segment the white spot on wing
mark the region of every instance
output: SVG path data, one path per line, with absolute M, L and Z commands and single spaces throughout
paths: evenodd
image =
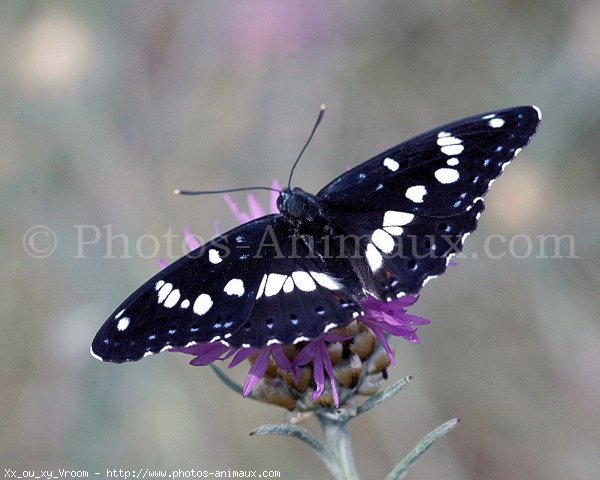
M 275 273 L 268 274 L 268 276 L 264 290 L 264 294 L 268 297 L 273 296 L 279 293 L 282 288 L 284 283 L 286 279 L 286 275 L 279 274 Z
M 294 283 L 291 277 L 287 277 L 283 285 L 283 289 L 284 293 L 289 293 L 293 291 L 294 287 Z
M 265 287 L 267 280 L 267 275 L 265 274 L 262 279 L 256 296 L 256 299 L 260 298 L 263 295 Z
M 119 312 L 118 312 L 114 318 L 117 319 L 119 319 L 122 314 L 124 313 L 125 309 L 123 309 Z
M 481 118 L 484 120 L 495 118 L 494 117 L 497 115 L 493 114 L 489 114 L 484 116 Z
M 224 288 L 224 292 L 231 296 L 235 295 L 241 297 L 244 293 L 244 285 L 242 280 L 234 278 L 228 282 Z
M 383 165 L 393 172 L 397 171 L 399 167 L 399 163 L 393 159 L 389 158 L 386 158 L 383 163 Z
M 330 290 L 337 290 L 343 286 L 339 283 L 332 277 L 324 273 L 311 271 L 310 273 L 311 275 L 319 285 Z
M 282 342 L 280 340 L 276 339 L 271 339 L 267 341 L 266 346 L 269 346 L 275 344 L 282 344 Z
M 457 145 L 462 143 L 462 140 L 456 137 L 452 136 L 445 136 L 447 137 L 438 138 L 437 143 L 438 146 L 442 147 L 452 145 Z
M 441 152 L 449 156 L 453 156 L 458 155 L 463 152 L 464 148 L 465 147 L 461 144 L 458 144 L 454 145 L 449 145 L 441 147 Z
M 165 351 L 171 350 L 173 347 L 170 345 L 166 345 L 160 350 L 160 354 L 161 353 Z
M 522 150 L 522 148 L 518 148 L 516 149 L 515 149 L 514 153 L 514 157 L 516 157 Z
M 310 339 L 309 337 L 301 336 L 294 339 L 293 344 L 296 344 L 305 341 L 309 341 Z
M 456 158 L 452 158 L 448 159 L 447 162 L 446 162 L 448 166 L 455 166 L 459 164 L 459 160 Z
M 538 106 L 532 105 L 532 109 L 533 107 L 536 111 L 538 116 L 538 118 L 541 122 L 542 118 L 542 113 Z
M 143 354 L 143 358 L 145 358 L 154 354 L 154 352 L 148 351 L 147 351 Z
M 215 249 L 210 249 L 208 253 L 209 253 L 209 259 L 210 263 L 214 264 L 218 264 L 222 262 L 222 260 L 219 254 L 219 251 Z
M 366 249 L 366 258 L 370 269 L 374 272 L 381 268 L 383 262 L 383 258 L 381 254 L 373 244 L 369 243 Z
M 442 131 L 438 133 L 438 138 L 440 138 L 447 137 L 451 135 L 449 132 Z
M 437 276 L 439 275 L 431 275 L 433 276 L 428 276 L 423 282 L 423 286 L 424 286 L 432 280 L 439 277 Z
M 173 287 L 172 283 L 167 283 L 162 286 L 158 293 L 158 303 L 162 303 L 166 298 L 171 291 Z
M 407 198 L 415 203 L 423 203 L 423 198 L 427 192 L 425 186 L 421 185 L 417 185 L 415 186 L 409 187 L 406 191 L 405 195 Z
M 505 123 L 505 121 L 503 119 L 499 118 L 492 118 L 488 123 L 489 126 L 493 128 L 498 128 L 502 127 Z
M 403 212 L 390 210 L 390 211 L 385 212 L 383 222 L 383 227 L 388 227 L 403 226 L 409 224 L 414 218 L 414 214 Z
M 436 178 L 440 183 L 444 184 L 448 184 L 456 182 L 459 178 L 459 174 L 457 170 L 449 168 L 441 168 L 436 170 L 434 174 Z
M 190 303 L 191 302 L 187 299 L 185 299 L 181 302 L 181 306 L 180 307 L 185 309 L 189 307 Z
M 207 294 L 202 293 L 198 296 L 193 305 L 193 311 L 198 315 L 203 315 L 209 311 L 213 304 L 211 297 Z
M 387 232 L 382 229 L 376 229 L 371 236 L 371 240 L 375 246 L 379 248 L 382 251 L 389 254 L 393 251 L 395 244 L 393 237 Z
M 180 298 L 180 291 L 177 289 L 171 291 L 164 302 L 164 306 L 167 308 L 171 308 L 177 304 Z
M 103 359 L 99 356 L 95 354 L 91 346 L 90 347 L 90 353 L 92 357 L 102 362 L 103 362 Z
M 324 329 L 324 333 L 326 333 L 331 330 L 339 326 L 338 325 L 337 323 L 331 323 L 327 325 L 326 325 Z
M 156 283 L 155 288 L 157 291 L 165 284 L 164 280 L 160 280 Z
M 307 272 L 303 271 L 297 271 L 292 273 L 292 278 L 296 286 L 299 290 L 307 292 L 315 290 L 316 286 L 315 282 L 311 276 Z

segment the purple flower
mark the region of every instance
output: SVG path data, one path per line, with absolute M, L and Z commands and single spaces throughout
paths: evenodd
M 205 366 L 217 361 L 230 360 L 228 368 L 232 368 L 245 360 L 252 362 L 243 387 L 243 396 L 247 396 L 264 381 L 265 387 L 257 396 L 261 399 L 293 409 L 298 405 L 298 399 L 307 392 L 313 402 L 320 399 L 325 391 L 327 376 L 331 389 L 331 399 L 336 408 L 340 403 L 339 388 L 359 388 L 363 379 L 370 375 L 379 374 L 383 379 L 385 369 L 390 363 L 395 366 L 394 354 L 388 342 L 388 336 L 399 337 L 418 344 L 417 326 L 429 324 L 428 320 L 407 313 L 407 309 L 417 301 L 417 296 L 407 296 L 388 302 L 381 301 L 373 297 L 366 298 L 361 304 L 365 314 L 348 326 L 336 329 L 315 339 L 295 345 L 271 345 L 259 349 L 230 347 L 219 343 L 202 344 L 172 350 L 195 356 L 190 365 Z M 231 211 L 240 222 L 246 222 L 264 216 L 266 212 L 254 194 L 248 194 L 247 199 L 247 212 L 242 211 L 229 195 L 225 195 L 225 200 Z M 189 249 L 194 250 L 201 245 L 186 227 L 184 233 Z M 269 213 L 278 213 L 277 204 L 278 192 L 271 192 L 269 202 Z M 377 357 L 377 340 L 387 355 L 385 362 Z M 280 190 L 280 184 L 275 180 L 271 187 Z M 309 384 L 312 379 L 316 388 L 311 389 Z M 305 398 L 301 404 L 306 407 L 308 402 Z
M 413 305 L 418 300 L 418 296 L 407 296 L 388 302 L 381 301 L 373 297 L 369 297 L 362 302 L 362 306 L 365 312 L 365 316 L 361 317 L 360 321 L 371 329 L 387 353 L 393 366 L 395 366 L 395 361 L 394 354 L 387 340 L 386 335 L 397 336 L 414 343 L 419 343 L 419 339 L 416 333 L 416 326 L 430 324 L 429 320 L 406 313 L 406 308 Z

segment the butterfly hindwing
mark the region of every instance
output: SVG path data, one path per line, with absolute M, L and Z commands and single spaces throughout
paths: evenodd
M 362 297 L 362 289 L 359 279 L 347 261 L 340 256 L 338 251 L 331 251 L 325 256 L 323 245 L 318 241 L 305 241 L 305 236 L 295 236 L 291 231 L 286 235 L 278 235 L 278 252 L 272 255 L 262 279 L 250 317 L 236 334 L 236 344 L 243 346 L 267 346 L 275 343 L 291 344 L 319 337 L 323 333 L 335 327 L 346 325 L 361 314 L 360 301 Z
M 483 198 L 491 185 L 534 134 L 540 119 L 539 110 L 535 107 L 517 107 L 472 117 L 437 128 L 405 142 L 346 172 L 321 190 L 318 195 L 328 218 L 346 233 L 360 236 L 370 272 L 370 293 L 381 298 L 389 298 L 418 292 L 426 280 L 444 272 L 450 255 L 461 250 L 465 235 L 475 230 L 479 216 L 484 209 Z

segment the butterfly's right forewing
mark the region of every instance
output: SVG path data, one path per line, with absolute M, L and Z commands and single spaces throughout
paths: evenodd
M 427 280 L 443 273 L 451 256 L 461 250 L 466 235 L 475 230 L 480 215 L 484 208 L 483 198 L 493 183 L 534 134 L 541 118 L 538 107 L 516 107 L 471 117 L 442 126 L 402 143 L 345 173 L 321 190 L 318 196 L 328 218 L 340 231 L 360 237 L 368 270 L 364 280 L 373 295 L 386 299 L 417 293 Z

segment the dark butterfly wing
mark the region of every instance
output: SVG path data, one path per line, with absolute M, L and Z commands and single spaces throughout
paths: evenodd
M 316 338 L 333 328 L 346 325 L 361 314 L 360 298 L 362 298 L 362 286 L 358 277 L 347 261 L 340 255 L 335 246 L 330 246 L 326 256 L 324 243 L 302 236 L 296 236 L 290 230 L 284 235 L 274 235 L 273 244 L 277 244 L 276 250 L 270 252 L 265 272 L 261 275 L 259 288 L 252 309 L 251 315 L 240 329 L 234 334 L 236 346 L 247 347 L 251 346 L 256 347 L 278 343 L 283 344 L 292 344 Z
M 339 230 L 359 237 L 369 269 L 364 282 L 368 291 L 377 297 L 386 299 L 418 292 L 427 280 L 443 273 L 451 255 L 461 250 L 466 236 L 476 228 L 478 219 L 484 208 L 483 198 L 493 183 L 534 134 L 541 118 L 538 107 L 522 106 L 483 114 L 457 121 L 430 131 L 401 144 L 346 172 L 321 190 L 318 195 L 327 217 Z
M 293 226 L 281 215 L 270 215 L 245 224 L 217 238 L 167 267 L 142 286 L 118 307 L 100 329 L 93 341 L 91 351 L 97 359 L 114 362 L 133 361 L 171 348 L 218 341 L 234 347 L 260 347 L 276 343 L 291 343 L 318 336 L 334 325 L 347 325 L 361 308 L 352 300 L 361 287 L 359 281 L 350 268 L 340 262 L 330 259 L 323 259 L 294 234 Z

